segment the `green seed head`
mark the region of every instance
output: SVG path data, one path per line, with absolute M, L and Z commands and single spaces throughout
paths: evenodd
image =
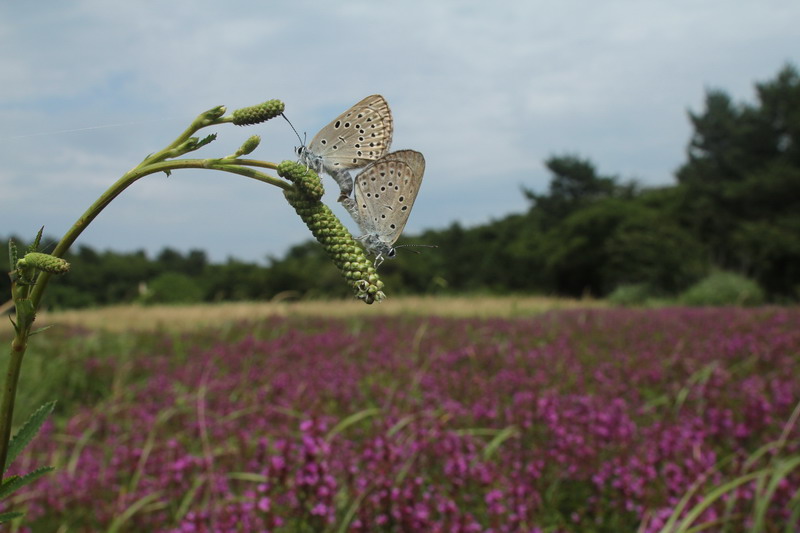
M 17 262 L 17 268 L 32 267 L 42 271 L 54 274 L 62 274 L 68 272 L 70 267 L 69 263 L 63 259 L 46 254 L 37 252 L 30 252 Z
M 318 201 L 322 198 L 324 191 L 321 181 L 316 173 L 302 165 L 292 161 L 287 160 L 279 164 L 277 169 L 278 175 L 285 178 L 294 183 L 298 191 L 307 197 L 311 200 Z M 312 213 L 312 216 L 317 213 Z
M 258 105 L 239 109 L 234 111 L 232 115 L 232 122 L 237 125 L 242 126 L 256 124 L 263 122 L 276 117 L 282 114 L 285 108 L 284 103 L 279 100 L 273 99 Z
M 369 304 L 385 299 L 385 295 L 382 291 L 383 286 L 370 260 L 348 231 L 328 207 L 317 199 L 311 198 L 299 189 L 284 192 L 286 198 L 312 232 L 317 241 L 321 243 L 358 298 Z M 285 162 L 279 165 L 279 174 L 283 175 L 280 168 Z M 288 169 L 287 174 L 297 170 Z M 305 167 L 298 165 L 302 169 L 305 173 Z

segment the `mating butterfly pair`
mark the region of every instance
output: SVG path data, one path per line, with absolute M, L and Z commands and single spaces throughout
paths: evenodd
M 360 238 L 369 252 L 377 256 L 377 260 L 395 255 L 394 244 L 404 229 L 419 190 L 425 167 L 425 160 L 421 153 L 411 150 L 404 150 L 388 153 L 393 133 L 393 120 L 388 104 L 381 95 L 373 95 L 365 98 L 340 115 L 316 134 L 309 144 L 298 149 L 299 160 L 315 171 L 328 173 L 339 185 L 341 193 L 339 200 L 358 224 L 363 234 Z M 350 176 L 349 170 L 365 167 L 354 179 Z M 354 199 L 349 195 L 355 187 Z

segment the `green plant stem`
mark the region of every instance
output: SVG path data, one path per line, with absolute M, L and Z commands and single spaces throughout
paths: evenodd
M 149 164 L 137 167 L 127 173 L 115 183 L 92 204 L 64 235 L 50 255 L 61 258 L 85 229 L 113 199 L 120 195 L 123 191 L 137 180 L 150 174 L 188 168 L 212 170 L 219 170 L 246 176 L 285 189 L 291 189 L 291 184 L 242 165 L 245 161 L 213 159 L 199 159 L 195 160 L 179 160 Z M 43 271 L 39 276 L 31 294 L 31 300 L 35 309 L 38 309 L 42 296 L 51 275 Z M 247 160 L 248 164 L 256 163 L 267 168 L 274 168 L 274 165 Z
M 107 205 L 137 180 L 150 174 L 186 168 L 192 168 L 223 171 L 241 175 L 289 190 L 293 185 L 249 167 L 276 169 L 275 164 L 254 160 L 241 160 L 233 158 L 217 159 L 188 159 L 164 161 L 167 157 L 173 157 L 198 129 L 210 125 L 228 122 L 226 118 L 209 119 L 209 112 L 202 115 L 168 147 L 147 157 L 136 167 L 125 174 L 98 198 L 83 214 L 64 235 L 50 255 L 62 258 L 79 236 Z M 41 271 L 29 295 L 25 290 L 24 305 L 20 305 L 23 299 L 14 293 L 17 310 L 17 331 L 12 343 L 6 378 L 0 403 L 0 481 L 2 481 L 7 458 L 18 382 L 32 324 L 51 275 Z
M 6 466 L 6 461 L 11 434 L 12 420 L 17 388 L 23 359 L 27 346 L 29 332 L 21 327 L 12 341 L 5 382 L 4 382 L 2 402 L 0 406 L 0 442 L 0 481 L 2 481 Z

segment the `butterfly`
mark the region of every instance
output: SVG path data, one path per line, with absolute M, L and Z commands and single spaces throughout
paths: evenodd
M 363 234 L 360 238 L 368 252 L 376 255 L 376 264 L 380 264 L 384 257 L 393 258 L 396 254 L 394 244 L 403 231 L 418 193 L 425 169 L 425 160 L 421 153 L 411 150 L 400 150 L 386 155 L 365 167 L 355 178 L 355 190 L 354 199 L 346 198 L 341 202 L 359 226 Z
M 357 103 L 336 118 L 316 134 L 308 145 L 297 149 L 299 160 L 317 173 L 326 172 L 339 184 L 341 193 L 340 200 L 350 195 L 353 187 L 353 179 L 348 170 L 362 167 L 378 159 L 388 152 L 391 143 L 393 131 L 393 119 L 387 101 L 380 95 L 371 95 Z

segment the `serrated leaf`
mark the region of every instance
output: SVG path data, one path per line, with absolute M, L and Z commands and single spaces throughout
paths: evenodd
M 38 232 L 36 237 L 34 241 L 29 248 L 28 252 L 33 252 L 37 251 L 40 245 L 43 233 L 44 227 L 43 225 Z
M 216 134 L 211 134 L 198 141 L 196 145 L 193 149 L 194 150 L 198 149 L 216 140 L 217 136 Z
M 9 239 L 9 265 L 10 263 L 9 270 L 13 273 L 16 269 L 16 265 L 18 258 L 18 253 L 17 249 L 16 244 L 13 239 Z M 13 282 L 13 276 L 12 279 Z
M 0 487 L 0 499 L 5 498 L 20 488 L 36 480 L 45 474 L 55 469 L 54 467 L 46 466 L 47 467 L 42 467 L 22 476 L 14 476 L 3 482 L 3 483 Z
M 0 524 L 8 522 L 19 517 L 23 516 L 23 513 L 19 512 L 3 512 L 5 513 L 0 513 Z
M 54 409 L 56 402 L 52 401 L 45 404 L 32 414 L 19 430 L 12 438 L 9 445 L 5 469 L 7 470 L 9 465 L 13 462 L 16 457 L 27 445 L 38 432 L 47 417 Z

